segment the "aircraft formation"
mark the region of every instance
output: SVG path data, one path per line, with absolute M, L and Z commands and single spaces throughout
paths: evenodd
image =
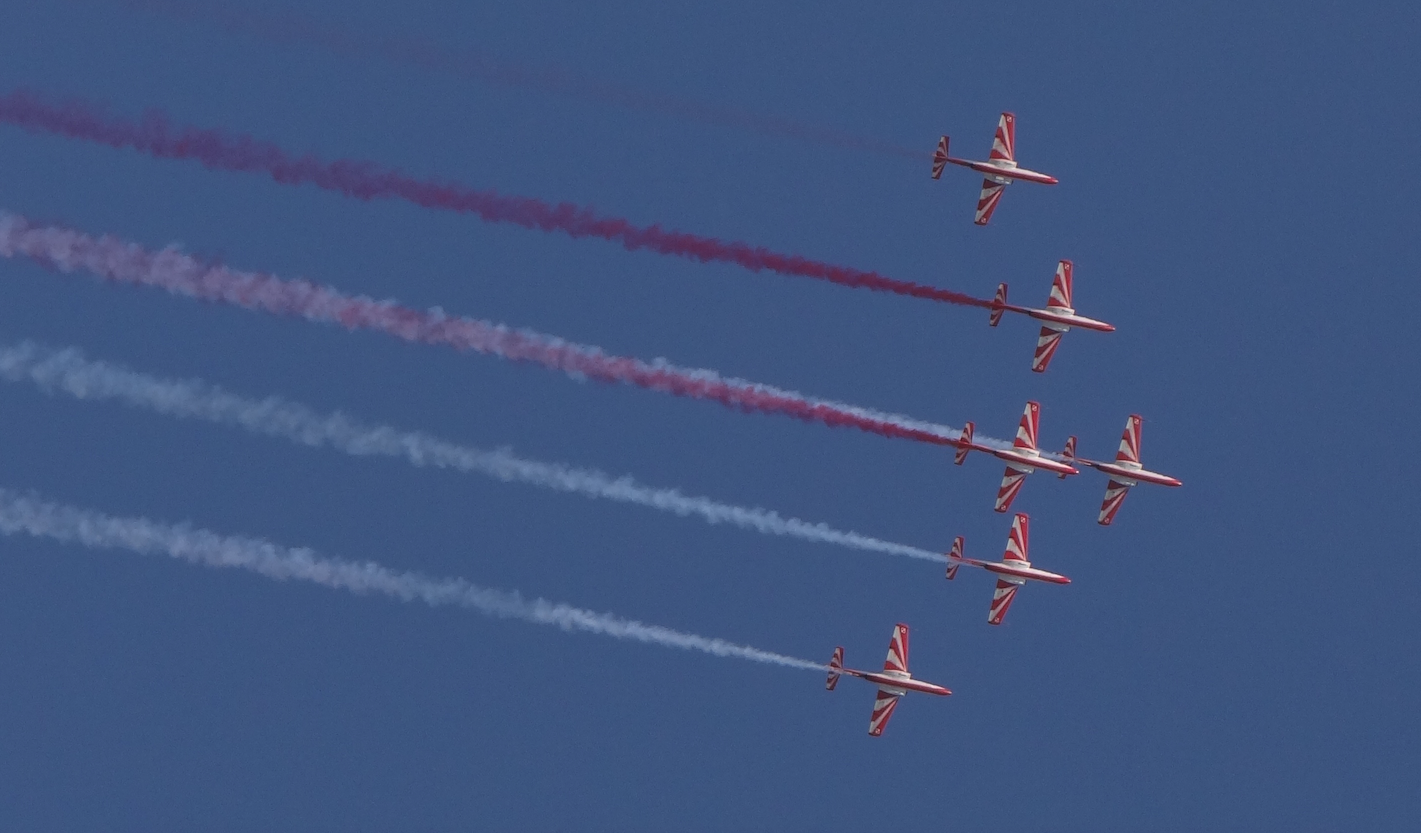
M 1142 416 L 1130 414 L 1113 462 L 1097 461 L 1078 456 L 1076 435 L 1069 436 L 1061 454 L 1044 453 L 1039 447 L 1040 403 L 1028 400 L 1010 447 L 1002 448 L 974 441 L 975 425 L 968 421 L 955 442 L 955 465 L 962 465 L 973 450 L 992 455 L 1007 464 L 994 503 L 995 512 L 1007 513 L 1018 496 L 1028 475 L 1042 469 L 1063 479 L 1080 473 L 1079 465 L 1095 469 L 1109 478 L 1097 521 L 1100 526 L 1111 526 L 1130 488 L 1141 483 L 1178 487 L 1183 483 L 1175 477 L 1143 469 L 1140 456 Z M 965 557 L 965 538 L 956 536 L 947 555 L 946 580 L 953 580 L 964 564 L 994 574 L 997 580 L 986 619 L 990 625 L 1001 625 L 1019 589 L 1029 581 L 1069 585 L 1069 577 L 1033 567 L 1029 559 L 1029 515 L 1018 512 L 1014 516 L 1002 561 L 986 561 Z M 942 136 L 933 155 L 932 179 L 940 179 L 948 164 L 963 166 L 984 175 L 973 223 L 985 227 L 996 210 L 1007 186 L 1017 181 L 1056 185 L 1057 177 L 1020 167 L 1016 161 L 1016 116 L 1006 111 L 1000 117 L 988 159 L 982 162 L 949 156 L 950 137 Z M 1065 333 L 1074 328 L 1112 333 L 1114 325 L 1076 314 L 1073 304 L 1073 262 L 1063 258 L 1058 265 L 1045 308 L 1024 307 L 1008 303 L 1006 282 L 999 285 L 990 307 L 990 326 L 997 328 L 1006 311 L 1024 315 L 1042 322 L 1031 366 L 1032 372 L 1045 373 Z M 870 736 L 881 736 L 901 697 L 911 691 L 943 696 L 951 693 L 946 687 L 913 679 L 908 668 L 909 626 L 896 624 L 882 672 L 864 672 L 843 667 L 843 647 L 834 648 L 826 688 L 833 691 L 842 673 L 863 679 L 878 687 L 868 729 Z
M 0 257 L 25 256 L 60 271 L 86 270 L 108 282 L 157 287 L 169 293 L 279 315 L 378 331 L 404 340 L 441 345 L 589 377 L 714 402 L 744 412 L 774 413 L 951 447 L 959 467 L 974 452 L 995 457 L 1005 468 L 992 508 L 998 513 L 1010 512 L 1031 473 L 1045 471 L 1065 479 L 1089 467 L 1108 477 L 1097 524 L 1113 524 L 1131 488 L 1141 484 L 1181 486 L 1179 479 L 1144 468 L 1141 457 L 1142 418 L 1131 413 L 1112 461 L 1079 456 L 1076 435 L 1069 436 L 1061 452 L 1044 451 L 1039 444 L 1041 404 L 1028 400 L 1011 443 L 978 436 L 973 421 L 957 429 L 822 399 L 663 361 L 647 362 L 533 331 L 341 293 L 330 287 L 205 264 L 174 251 L 146 252 L 135 244 L 32 223 L 0 211 Z M 1073 329 L 1112 333 L 1114 325 L 1075 312 L 1074 264 L 1060 259 L 1044 308 L 1010 304 L 1004 282 L 991 300 L 660 228 L 630 229 L 623 221 L 604 222 L 586 212 L 555 210 L 532 199 L 430 184 L 362 162 L 325 163 L 310 156 L 292 160 L 277 146 L 215 131 L 167 131 L 160 119 L 140 129 L 71 104 L 56 108 L 27 93 L 0 94 L 0 122 L 145 152 L 155 157 L 197 159 L 210 168 L 264 172 L 283 184 L 307 182 L 360 198 L 399 198 L 433 209 L 476 214 L 486 222 L 511 222 L 578 235 L 592 233 L 666 254 L 735 262 L 747 267 L 988 309 L 990 327 L 998 327 L 1008 311 L 1041 323 L 1030 370 L 1045 373 L 1066 333 Z M 629 482 L 461 449 L 411 434 L 398 448 L 428 445 L 457 465 L 527 480 L 571 491 L 658 506 L 681 500 L 686 510 L 718 519 L 746 518 L 746 526 L 775 525 L 785 535 L 813 528 L 812 537 L 902 554 L 914 549 L 785 519 L 766 513 L 636 487 Z M 881 736 L 901 697 L 910 691 L 946 697 L 949 688 L 914 678 L 909 669 L 909 627 L 896 624 L 882 671 L 847 668 L 841 646 L 825 665 L 662 628 L 645 628 L 645 641 L 827 672 L 826 688 L 833 691 L 844 674 L 864 680 L 878 688 L 868 734 Z M 1032 566 L 1029 556 L 1030 517 L 1016 512 L 1000 562 L 968 558 L 960 535 L 945 554 L 919 550 L 907 554 L 946 563 L 946 580 L 954 580 L 963 565 L 980 569 L 997 578 L 986 621 L 1000 626 L 1020 589 L 1028 582 L 1070 584 L 1069 577 Z M 950 157 L 948 136 L 940 138 L 930 171 L 939 180 L 949 164 L 970 168 L 984 177 L 973 222 L 988 224 L 1007 186 L 1017 181 L 1057 184 L 1056 178 L 1016 164 L 1015 115 L 1003 112 L 986 162 Z M 578 610 L 555 622 L 541 609 L 501 601 L 484 605 L 495 614 L 613 634 L 639 626 Z M 9 512 L 14 527 L 53 531 L 49 514 L 66 512 L 0 496 L 0 517 Z M 302 408 L 284 411 L 282 425 L 261 427 L 261 433 L 309 438 L 328 429 Z M 112 369 L 101 371 L 129 402 L 149 395 L 161 386 Z M 167 386 L 163 397 L 191 400 L 193 413 L 216 412 L 203 389 Z M 359 444 L 363 454 L 392 432 L 380 428 Z M 10 374 L 26 360 L 24 347 L 7 359 Z M 189 553 L 189 543 L 174 532 L 173 554 Z M 443 599 L 458 582 L 425 589 Z M 335 434 L 348 438 L 353 428 L 343 420 Z M 352 587 L 344 578 L 332 586 Z M 261 572 L 261 557 L 250 561 Z

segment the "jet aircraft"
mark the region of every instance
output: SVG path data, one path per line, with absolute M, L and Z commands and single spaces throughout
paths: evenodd
M 1032 363 L 1032 370 L 1039 373 L 1045 371 L 1055 352 L 1064 333 L 1074 327 L 1112 333 L 1116 328 L 1108 323 L 1078 315 L 1072 307 L 1073 279 L 1073 261 L 1063 259 L 1059 261 L 1049 298 L 1045 309 L 1029 308 L 1007 303 L 1007 283 L 1000 284 L 991 308 L 990 326 L 997 327 L 1005 311 L 1010 311 L 1029 316 L 1043 322 Z
M 971 451 L 985 452 L 1006 461 L 1007 465 L 995 504 L 995 512 L 1006 512 L 1020 490 L 1027 475 L 1039 468 L 1059 474 L 1062 478 L 1080 473 L 1069 461 L 1063 462 L 1041 455 L 1037 445 L 1040 403 L 1028 400 L 1011 449 L 1002 449 L 973 442 L 974 424 L 968 421 L 956 443 L 955 464 L 961 465 Z
M 1019 588 L 1028 580 L 1042 581 L 1058 584 L 1070 584 L 1070 578 L 1032 567 L 1028 557 L 1029 529 L 1029 516 L 1018 512 L 1014 518 L 1002 562 L 989 562 L 966 558 L 964 554 L 964 537 L 956 537 L 948 555 L 947 580 L 953 580 L 960 566 L 964 564 L 982 568 L 997 575 L 996 587 L 989 611 L 988 622 L 993 625 L 1000 625 Z
M 967 167 L 985 175 L 976 211 L 974 222 L 979 225 L 987 225 L 1000 200 L 1006 186 L 1017 180 L 1053 185 L 1059 183 L 1055 177 L 1018 166 L 1015 160 L 1015 115 L 1006 111 L 1001 115 L 988 161 L 978 161 L 956 158 L 949 155 L 949 136 L 942 136 L 933 157 L 932 177 L 939 180 L 947 163 Z
M 1076 437 L 1071 436 L 1068 440 L 1064 456 L 1068 462 L 1077 463 L 1094 468 L 1108 475 L 1109 480 L 1098 520 L 1099 525 L 1109 526 L 1122 505 L 1130 487 L 1142 482 L 1175 487 L 1181 486 L 1183 482 L 1174 477 L 1146 470 L 1140 462 L 1140 448 L 1142 428 L 1142 418 L 1134 413 L 1128 419 L 1114 462 L 1101 462 L 1075 457 Z
M 878 690 L 869 726 L 869 734 L 876 737 L 882 734 L 901 696 L 909 691 L 914 691 L 943 696 L 950 695 L 951 691 L 944 687 L 912 678 L 908 668 L 909 630 L 907 625 L 899 623 L 895 626 L 883 672 L 867 672 L 843 667 L 843 647 L 836 647 L 830 662 L 826 689 L 832 691 L 836 686 L 841 674 L 858 677 L 876 685 Z

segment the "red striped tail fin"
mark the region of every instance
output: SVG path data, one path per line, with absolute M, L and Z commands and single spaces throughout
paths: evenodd
M 826 690 L 834 690 L 840 677 L 843 666 L 843 647 L 836 647 L 830 660 L 828 676 L 826 684 Z
M 971 449 L 974 431 L 974 423 L 968 421 L 965 425 L 961 433 L 960 439 L 954 457 L 954 461 L 956 465 L 962 465 Z
M 1003 316 L 1007 299 L 1007 295 L 1008 287 L 1006 283 L 1000 283 L 996 292 L 990 314 L 990 326 L 995 327 L 999 324 Z
M 948 554 L 948 565 L 946 571 L 946 580 L 953 580 L 957 572 L 961 565 L 961 561 L 964 556 L 964 548 L 965 540 L 963 536 L 959 536 L 954 539 L 952 547 Z
M 1065 462 L 1074 466 L 1076 458 L 1077 437 L 1073 435 L 1068 437 L 1062 456 Z M 1059 475 L 1060 479 L 1065 479 L 1068 475 L 1063 473 Z
M 949 136 L 942 136 L 933 155 L 932 178 L 936 180 L 940 178 L 944 170 L 949 158 Z

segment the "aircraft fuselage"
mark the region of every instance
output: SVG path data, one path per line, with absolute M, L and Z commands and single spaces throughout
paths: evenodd
M 1058 179 L 1049 175 L 1019 167 L 1014 162 L 1007 160 L 993 160 L 985 161 L 948 158 L 947 161 L 976 171 L 999 183 L 1006 184 L 1013 180 L 1021 180 L 1045 184 L 1058 184 Z
M 980 566 L 989 571 L 1005 577 L 1009 580 L 1013 577 L 1025 580 L 1035 580 L 1060 584 L 1070 584 L 1070 579 L 1064 576 L 1028 566 L 1020 566 L 1005 562 L 981 562 Z
M 1073 327 L 1105 332 L 1114 332 L 1115 326 L 1105 322 L 1078 315 L 1073 312 L 1067 313 L 1045 309 L 1021 307 L 1013 305 L 1007 305 L 1002 308 L 1029 316 L 1045 323 L 1049 328 L 1060 331 L 1066 331 Z
M 1146 470 L 1140 467 L 1117 462 L 1112 463 L 1080 460 L 1076 461 L 1096 469 L 1129 486 L 1134 486 L 1141 482 L 1174 487 L 1182 486 L 1182 481 L 1174 477 Z
M 848 674 L 864 679 L 877 685 L 880 689 L 893 694 L 900 694 L 910 691 L 914 691 L 942 696 L 950 695 L 951 691 L 945 687 L 919 680 L 915 680 L 911 676 L 897 672 L 867 672 L 844 668 L 842 673 Z
M 974 445 L 974 450 L 984 451 L 1015 466 L 1025 468 L 1029 470 L 1042 469 L 1063 475 L 1073 475 L 1079 473 L 1078 469 L 1068 464 L 1035 454 L 1016 450 L 1006 450 Z

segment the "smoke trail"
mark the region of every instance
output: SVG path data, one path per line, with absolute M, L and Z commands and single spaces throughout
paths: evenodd
M 0 211 L 0 256 L 22 255 L 66 273 L 80 268 L 114 282 L 158 287 L 177 295 L 230 304 L 247 309 L 385 333 L 408 341 L 445 345 L 560 370 L 575 378 L 624 383 L 680 396 L 714 401 L 745 412 L 778 413 L 835 427 L 851 427 L 888 437 L 903 438 L 941 445 L 953 445 L 961 433 L 949 427 L 827 400 L 809 398 L 795 392 L 717 374 L 713 370 L 682 368 L 660 359 L 649 362 L 605 354 L 599 349 L 528 330 L 516 330 L 492 322 L 449 316 L 438 308 L 422 311 L 362 296 L 351 296 L 302 280 L 287 281 L 268 274 L 241 272 L 198 261 L 171 248 L 154 253 L 109 236 L 99 238 L 55 226 L 33 226 L 23 218 Z M 977 443 L 1009 447 L 1000 441 L 977 439 Z
M 234 33 L 253 35 L 270 41 L 318 46 L 337 53 L 358 58 L 376 57 L 384 60 L 489 83 L 535 90 L 540 92 L 725 127 L 736 128 L 771 136 L 920 161 L 931 160 L 931 153 L 815 125 L 735 107 L 719 106 L 620 85 L 564 70 L 503 61 L 478 51 L 447 49 L 427 39 L 365 34 L 291 12 L 271 15 L 219 5 L 168 0 L 126 0 L 120 4 L 131 8 L 214 23 Z
M 259 141 L 248 135 L 188 127 L 174 128 L 160 111 L 149 111 L 138 123 L 111 117 L 84 103 L 51 104 L 24 90 L 0 96 L 0 120 L 29 131 L 53 133 L 121 148 L 131 148 L 158 158 L 193 159 L 212 169 L 265 173 L 281 184 L 309 184 L 360 199 L 402 199 L 424 207 L 474 214 L 486 222 L 511 223 L 527 228 L 566 233 L 574 238 L 595 237 L 619 243 L 628 250 L 647 250 L 701 261 L 734 263 L 756 272 L 761 270 L 963 305 L 991 308 L 992 302 L 965 294 L 771 251 L 760 247 L 651 226 L 636 226 L 626 219 L 599 216 L 592 208 L 563 203 L 555 205 L 533 198 L 503 195 L 491 190 L 478 190 L 455 184 L 416 179 L 401 172 L 361 160 L 327 162 L 310 155 L 294 157 L 273 143 Z
M 308 548 L 285 548 L 260 539 L 229 537 L 183 525 L 168 525 L 141 518 L 124 518 L 57 504 L 0 487 L 0 533 L 11 535 L 18 533 L 99 549 L 122 549 L 145 555 L 159 554 L 207 567 L 245 569 L 275 580 L 301 580 L 358 594 L 381 594 L 405 601 L 422 601 L 431 606 L 455 605 L 487 615 L 641 642 L 800 669 L 823 670 L 825 665 L 763 650 L 536 598 L 529 601 L 516 592 L 484 588 L 457 578 L 435 579 L 411 572 L 398 573 L 372 562 L 359 563 L 320 556 Z
M 522 459 L 505 450 L 488 451 L 455 444 L 421 433 L 364 425 L 341 414 L 321 415 L 302 405 L 272 397 L 262 400 L 243 398 L 197 380 L 164 380 L 107 362 L 86 360 L 78 349 L 55 350 L 27 341 L 0 349 L 0 380 L 33 382 L 47 392 L 59 391 L 83 400 L 113 400 L 163 414 L 241 427 L 251 432 L 314 447 L 329 446 L 351 455 L 401 458 L 412 464 L 486 475 L 507 482 L 519 482 L 590 497 L 640 505 L 685 516 L 697 516 L 711 524 L 726 523 L 748 530 L 858 549 L 942 562 L 941 554 L 793 518 L 786 518 L 770 510 L 729 505 L 703 497 L 682 495 L 678 490 L 645 486 L 628 477 L 615 478 L 602 472 Z

